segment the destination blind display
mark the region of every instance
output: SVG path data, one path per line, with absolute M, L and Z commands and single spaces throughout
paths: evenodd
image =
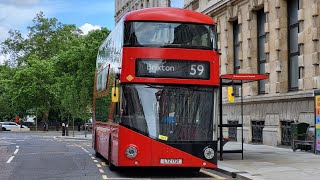
M 171 60 L 151 59 L 137 59 L 136 64 L 136 76 L 139 77 L 144 77 L 167 78 L 172 78 L 195 79 L 203 79 L 208 80 L 210 77 L 210 64 L 211 63 L 202 61 L 184 60 Z

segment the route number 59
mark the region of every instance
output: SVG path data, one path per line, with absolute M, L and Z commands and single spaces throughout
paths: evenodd
M 202 75 L 204 71 L 204 66 L 202 65 L 191 65 L 190 71 L 190 75 L 194 76 L 195 75 Z

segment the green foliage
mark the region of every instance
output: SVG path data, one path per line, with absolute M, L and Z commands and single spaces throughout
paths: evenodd
M 48 112 L 51 107 L 52 101 L 54 98 L 54 94 L 51 90 L 51 87 L 54 82 L 53 69 L 53 63 L 50 61 L 41 61 L 36 57 L 29 57 L 28 61 L 29 61 L 28 65 L 23 66 L 17 69 L 10 86 L 11 97 L 14 103 L 15 107 L 17 107 L 16 112 L 19 114 L 24 114 L 27 110 L 32 109 L 37 109 L 43 112 Z
M 14 74 L 14 70 L 5 65 L 6 66 L 0 66 L 0 121 L 2 116 L 3 121 L 5 119 L 10 119 L 13 115 L 15 111 L 12 103 L 10 94 L 9 93 L 9 85 L 12 81 L 12 77 Z
M 19 31 L 13 30 L 9 32 L 10 37 L 1 44 L 1 53 L 10 55 L 10 59 L 7 66 L 0 66 L 0 117 L 16 115 L 25 115 L 29 112 L 35 112 L 42 115 L 44 121 L 50 120 L 50 116 L 49 112 L 59 112 L 62 117 L 71 117 L 85 120 L 89 118 L 92 106 L 93 86 L 96 61 L 96 56 L 99 46 L 109 33 L 110 31 L 105 28 L 89 32 L 87 35 L 81 35 L 81 31 L 74 25 L 61 24 L 56 18 L 46 18 L 41 11 L 33 20 L 33 25 L 28 28 L 28 37 L 24 39 Z

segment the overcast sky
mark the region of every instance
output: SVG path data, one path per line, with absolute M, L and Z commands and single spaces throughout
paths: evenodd
M 102 27 L 106 27 L 111 30 L 113 29 L 114 25 L 114 0 L 0 0 L 0 43 L 4 41 L 8 36 L 9 29 L 20 30 L 25 37 L 27 33 L 27 26 L 32 25 L 32 20 L 40 11 L 44 12 L 45 16 L 49 18 L 55 17 L 61 22 L 65 24 L 76 24 L 85 34 L 89 31 L 93 29 L 98 29 Z M 183 0 L 171 0 L 174 7 L 183 7 Z M 0 55 L 0 65 L 4 58 L 4 57 Z

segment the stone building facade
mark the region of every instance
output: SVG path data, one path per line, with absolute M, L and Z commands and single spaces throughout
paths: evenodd
M 170 0 L 115 0 L 115 19 L 116 23 L 127 13 L 131 11 L 140 9 L 144 8 L 159 7 L 170 7 Z
M 290 145 L 290 124 L 294 122 L 304 122 L 314 125 L 314 104 L 313 95 L 314 89 L 320 89 L 320 0 L 184 0 L 184 8 L 194 10 L 211 16 L 217 24 L 218 42 L 221 66 L 220 74 L 241 73 L 257 73 L 269 75 L 269 79 L 259 82 L 254 82 L 243 85 L 244 111 L 244 142 L 249 143 L 261 143 L 274 146 L 283 145 Z M 239 96 L 234 103 L 225 102 L 223 109 L 224 124 L 231 123 L 241 123 Z M 240 141 L 241 137 L 240 129 L 224 129 L 224 136 L 229 136 Z

